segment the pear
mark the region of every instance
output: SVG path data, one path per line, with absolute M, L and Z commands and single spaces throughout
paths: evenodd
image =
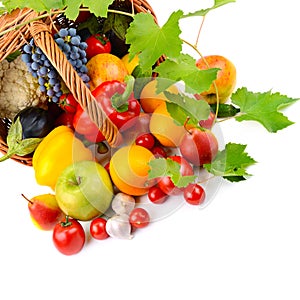
M 28 207 L 30 214 L 31 219 L 35 226 L 42 230 L 52 230 L 57 223 L 64 217 L 64 214 L 59 207 L 57 203 L 55 195 L 51 194 L 44 194 L 38 195 L 30 199 L 26 197 L 26 196 L 22 194 L 23 198 L 25 198 L 28 202 Z

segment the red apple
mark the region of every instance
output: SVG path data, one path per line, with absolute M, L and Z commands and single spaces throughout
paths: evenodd
M 28 198 L 22 194 L 22 195 L 28 202 L 28 207 L 32 221 L 33 221 L 34 225 L 40 229 L 45 230 L 52 230 L 59 221 L 65 216 L 61 210 L 58 206 L 55 195 L 51 194 L 44 194 L 36 196 L 31 199 Z
M 181 153 L 183 157 L 195 166 L 201 166 L 205 164 L 211 163 L 218 151 L 218 143 L 217 139 L 213 133 L 209 130 L 203 130 L 199 128 L 193 128 L 188 130 L 182 140 L 179 148 Z
M 234 65 L 231 61 L 224 57 L 219 55 L 210 55 L 200 59 L 196 63 L 196 65 L 199 69 L 204 70 L 210 68 L 218 68 L 220 69 L 217 74 L 217 79 L 216 77 L 215 83 L 217 87 L 219 98 L 219 103 L 225 103 L 227 99 L 231 96 L 236 84 L 236 69 Z M 206 91 L 200 94 L 200 97 L 207 101 L 210 105 L 217 102 L 216 91 L 214 84 L 211 84 L 210 88 Z

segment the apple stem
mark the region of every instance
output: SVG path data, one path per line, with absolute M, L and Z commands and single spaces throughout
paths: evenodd
M 187 124 L 190 119 L 190 118 L 188 115 L 183 125 L 184 129 L 186 130 L 188 134 L 192 134 L 192 132 L 187 128 Z
M 27 201 L 31 204 L 33 204 L 33 201 L 32 201 L 28 198 L 22 193 L 21 196 Z

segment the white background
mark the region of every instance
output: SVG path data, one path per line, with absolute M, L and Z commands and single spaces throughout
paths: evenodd
M 8 160 L 0 164 L 1 204 L 0 230 L 1 234 L 0 261 L 1 282 L 0 298 L 10 300 L 20 296 L 27 299 L 111 299 L 171 299 L 175 297 L 189 299 L 228 299 L 232 300 L 261 299 L 300 299 L 300 242 L 299 156 L 300 102 L 286 109 L 285 113 L 295 124 L 276 134 L 271 134 L 255 122 L 239 123 L 231 120 L 221 124 L 225 141 L 248 144 L 247 151 L 259 162 L 249 170 L 254 176 L 245 182 L 233 184 L 224 182 L 208 206 L 203 209 L 185 205 L 169 216 L 136 233 L 133 240 L 127 241 L 112 239 L 104 241 L 89 241 L 80 254 L 70 257 L 63 256 L 53 247 L 50 232 L 43 232 L 35 228 L 30 221 L 26 203 L 19 194 L 23 193 L 31 197 L 45 190 L 35 183 L 32 169 Z M 277 91 L 295 98 L 300 97 L 299 82 L 299 35 L 300 24 L 297 0 L 239 0 L 207 14 L 198 49 L 205 55 L 218 54 L 228 57 L 236 65 L 238 78 L 237 87 L 245 86 L 253 92 Z M 197 1 L 149 0 L 157 15 L 159 23 L 163 24 L 173 10 L 182 9 L 186 12 L 210 6 L 213 1 Z M 193 43 L 201 20 L 194 18 L 182 22 L 183 37 Z

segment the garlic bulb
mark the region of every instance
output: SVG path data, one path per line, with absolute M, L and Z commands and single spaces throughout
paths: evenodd
M 106 226 L 106 230 L 109 236 L 122 239 L 131 239 L 134 237 L 131 233 L 131 225 L 129 221 L 129 216 L 125 214 L 124 214 L 119 215 L 117 214 L 107 220 Z
M 112 201 L 112 202 L 111 206 L 115 213 L 120 215 L 125 214 L 129 215 L 135 206 L 135 199 L 131 196 L 127 194 L 120 192 L 116 194 Z

